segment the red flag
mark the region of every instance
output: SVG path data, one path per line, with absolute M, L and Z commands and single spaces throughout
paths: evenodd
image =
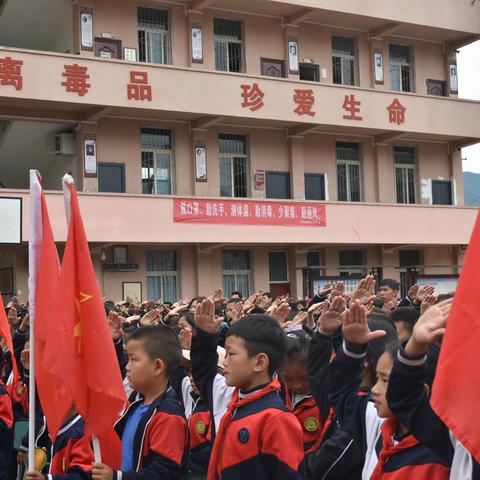
M 125 392 L 100 291 L 94 271 L 84 228 L 79 208 L 77 195 L 73 180 L 64 180 L 64 190 L 67 208 L 70 212 L 70 221 L 67 240 L 60 273 L 57 314 L 59 318 L 68 319 L 71 336 L 74 340 L 72 358 L 74 366 L 72 389 L 77 412 L 84 418 L 87 435 L 100 435 L 114 423 L 126 403 Z
M 29 285 L 31 297 L 30 306 L 30 313 L 33 318 L 35 373 L 36 384 L 41 405 L 46 418 L 50 435 L 55 438 L 67 415 L 72 405 L 72 393 L 68 385 L 71 374 L 72 365 L 68 363 L 69 352 L 73 347 L 73 341 L 68 331 L 64 320 L 52 313 L 56 310 L 56 296 L 60 266 L 49 217 L 45 198 L 37 171 L 31 173 L 31 211 L 29 239 L 30 247 L 30 272 Z
M 13 381 L 8 387 L 11 394 L 11 388 L 15 386 L 18 375 L 18 370 L 14 352 L 12 338 L 7 317 L 4 306 L 3 299 L 0 292 L 0 335 L 4 340 L 9 350 L 11 355 L 13 374 Z
M 480 214 L 476 222 L 465 259 L 442 344 L 440 355 L 432 391 L 431 403 L 433 408 L 447 426 L 476 459 L 480 463 L 480 370 L 478 366 L 480 359 L 479 349 L 480 343 L 480 289 L 478 269 L 480 264 Z

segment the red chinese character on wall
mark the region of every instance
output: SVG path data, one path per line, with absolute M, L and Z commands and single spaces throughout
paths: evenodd
M 127 93 L 128 99 L 138 100 L 142 101 L 145 100 L 152 101 L 152 89 L 150 85 L 148 85 L 148 76 L 147 72 L 132 71 L 130 74 L 130 82 L 127 86 Z
M 10 85 L 14 86 L 16 90 L 22 90 L 23 86 L 23 81 L 21 73 L 21 69 L 24 61 L 19 60 L 15 60 L 10 57 L 6 57 L 4 58 L 0 58 L 0 85 Z
M 392 102 L 387 108 L 389 115 L 389 123 L 395 123 L 398 125 L 405 123 L 405 116 L 406 108 L 401 104 L 396 97 Z
M 257 83 L 253 83 L 252 86 L 244 84 L 241 85 L 242 91 L 241 95 L 243 99 L 242 107 L 248 107 L 252 111 L 256 111 L 264 106 L 263 97 L 264 99 L 264 94 Z
M 295 93 L 293 98 L 297 106 L 294 111 L 296 113 L 299 115 L 306 115 L 313 116 L 316 114 L 312 110 L 315 100 L 315 98 L 313 94 L 313 90 L 310 89 L 306 90 L 295 89 Z
M 353 94 L 349 95 L 346 95 L 344 100 L 343 107 L 346 111 L 350 112 L 350 115 L 343 115 L 343 119 L 354 120 L 359 120 L 361 121 L 364 117 L 356 115 L 360 112 L 360 108 L 361 103 L 359 100 L 355 100 L 355 96 Z
M 84 96 L 88 91 L 91 86 L 87 81 L 90 77 L 87 73 L 87 67 L 84 67 L 77 64 L 71 65 L 64 65 L 64 72 L 62 75 L 67 78 L 66 81 L 62 82 L 62 86 L 65 86 L 67 92 L 76 92 L 80 96 Z

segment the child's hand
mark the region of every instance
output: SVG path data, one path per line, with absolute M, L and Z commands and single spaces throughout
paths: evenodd
M 200 303 L 196 305 L 195 316 L 195 323 L 198 328 L 206 333 L 212 334 L 216 333 L 223 318 L 215 319 L 214 315 L 215 311 L 215 304 L 213 300 L 209 298 L 206 298 Z
M 29 362 L 30 364 L 30 350 L 31 349 L 27 348 L 21 351 L 20 360 L 24 370 L 28 372 L 30 367 Z
M 382 330 L 370 331 L 367 321 L 367 314 L 365 306 L 360 303 L 362 302 L 358 299 L 351 303 L 349 308 L 343 315 L 343 324 L 342 331 L 344 339 L 355 347 L 360 347 L 375 339 L 386 335 L 386 332 Z
M 422 301 L 420 309 L 420 315 L 422 315 L 432 306 L 436 303 L 437 299 L 437 297 L 433 295 L 427 295 L 423 301 Z
M 243 303 L 241 302 L 237 302 L 233 308 L 233 309 L 230 315 L 231 317 L 230 325 L 233 325 L 244 316 L 243 307 Z
M 42 473 L 34 471 L 30 471 L 25 474 L 25 478 L 28 480 L 44 480 L 45 477 L 44 476 Z
M 414 303 L 418 305 L 422 303 L 428 295 L 432 295 L 434 293 L 435 287 L 432 285 L 426 285 L 421 287 L 420 287 L 414 299 Z
M 351 302 L 354 302 L 359 299 L 361 303 L 365 305 L 375 299 L 374 288 L 375 290 L 375 279 L 373 275 L 368 275 L 361 280 L 355 290 L 352 294 L 351 298 Z
M 342 323 L 342 314 L 344 310 L 345 304 L 345 299 L 341 296 L 336 296 L 331 303 L 325 302 L 323 304 L 323 311 L 319 318 L 317 324 L 318 332 L 325 336 L 330 336 L 341 327 Z
M 188 329 L 184 329 L 179 333 L 178 338 L 179 338 L 182 349 L 190 350 L 191 349 L 192 335 L 192 331 Z
M 291 309 L 288 303 L 283 303 L 280 305 L 272 308 L 272 309 L 269 313 L 270 316 L 276 320 L 277 320 L 280 325 L 283 325 L 287 320 L 291 311 Z
M 117 341 L 121 338 L 122 334 L 122 329 L 121 318 L 119 314 L 112 310 L 111 310 L 108 315 L 108 322 L 113 340 L 116 342 Z
M 92 466 L 92 479 L 95 480 L 113 480 L 113 470 L 108 466 L 102 463 L 93 463 Z
M 412 336 L 405 347 L 405 352 L 410 356 L 419 356 L 424 355 L 428 346 L 433 343 L 444 334 L 447 321 L 453 303 L 453 299 L 448 299 L 432 306 L 419 318 L 414 327 Z
M 345 286 L 344 282 L 339 282 L 334 284 L 331 290 L 330 297 L 330 301 L 334 301 L 332 300 L 337 296 L 342 296 L 345 291 Z

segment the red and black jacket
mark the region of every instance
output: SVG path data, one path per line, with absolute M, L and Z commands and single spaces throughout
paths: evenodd
M 117 480 L 175 480 L 180 478 L 188 444 L 188 428 L 182 407 L 173 388 L 169 386 L 168 390 L 151 403 L 149 408 L 143 416 L 135 433 L 133 455 L 133 463 L 136 467 L 135 471 L 119 471 L 115 472 Z M 136 405 L 144 400 L 140 399 L 131 404 L 115 425 L 115 429 L 121 440 L 129 414 Z
M 12 427 L 13 425 L 13 415 L 11 399 L 5 386 L 0 379 L 0 479 L 2 480 L 7 479 L 10 469 L 12 457 L 13 433 Z

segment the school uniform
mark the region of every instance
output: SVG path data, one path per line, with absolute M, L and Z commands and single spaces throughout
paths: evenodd
M 185 412 L 189 429 L 189 471 L 196 473 L 207 473 L 212 449 L 212 432 L 211 417 L 207 402 L 193 391 L 189 377 L 184 377 L 182 384 L 182 395 Z
M 330 398 L 341 425 L 361 446 L 365 456 L 365 461 L 362 473 L 362 480 L 402 480 L 406 478 L 448 480 L 450 473 L 450 464 L 412 436 L 408 434 L 401 438 L 395 437 L 398 430 L 398 420 L 394 417 L 383 419 L 379 417 L 369 396 L 358 394 L 366 349 L 361 354 L 350 351 L 345 341 L 337 351 L 335 359 L 331 362 L 331 391 Z
M 115 429 L 122 442 L 122 468 L 114 473 L 117 480 L 152 480 L 156 479 L 169 480 L 179 479 L 182 472 L 182 466 L 188 444 L 188 430 L 182 406 L 178 400 L 174 388 L 170 387 L 149 405 L 145 405 L 141 396 L 131 404 L 115 425 Z
M 226 386 L 224 378 L 217 374 L 217 346 L 215 336 L 199 331 L 193 339 L 191 352 L 192 372 L 195 383 L 206 400 L 212 415 L 215 438 L 208 473 L 208 480 L 222 479 L 227 480 L 241 479 L 270 480 L 296 480 L 301 478 L 298 469 L 303 457 L 303 442 L 301 428 L 296 418 L 286 407 L 279 394 L 280 384 L 276 378 L 269 384 L 248 392 Z
M 429 400 L 424 388 L 427 371 L 426 367 L 427 357 L 409 357 L 402 347 L 398 353 L 390 376 L 387 397 L 391 411 L 409 430 L 418 439 L 451 465 L 450 479 L 474 480 L 480 478 L 480 466 L 461 443 L 435 413 L 431 407 Z

